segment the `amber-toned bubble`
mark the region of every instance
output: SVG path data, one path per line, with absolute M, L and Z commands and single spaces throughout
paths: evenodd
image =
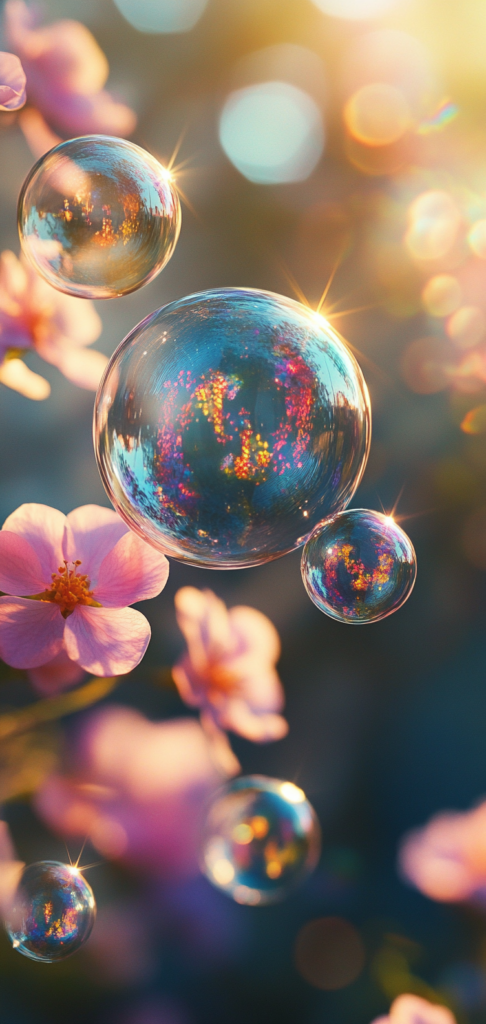
M 93 135 L 67 141 L 52 149 L 36 163 L 25 180 L 19 199 L 18 220 L 22 249 L 39 274 L 52 286 L 71 295 L 93 299 L 109 298 L 126 294 L 140 288 L 155 277 L 170 259 L 178 239 L 181 218 L 179 199 L 169 173 L 155 158 L 136 145 L 113 137 Z
M 422 194 L 413 201 L 408 212 L 409 225 L 405 238 L 406 244 L 412 256 L 419 260 L 437 260 L 446 255 L 452 248 L 455 242 L 461 222 L 461 216 L 457 206 L 452 197 L 446 191 L 438 190 L 432 190 Z
M 422 299 L 424 307 L 431 316 L 438 317 L 445 317 L 456 311 L 461 304 L 462 294 L 462 289 L 457 279 L 452 274 L 441 274 L 431 277 L 423 289 L 422 294 Z
M 430 394 L 438 392 L 444 389 L 450 384 L 454 374 L 456 358 L 451 346 L 445 338 L 433 336 L 415 340 L 407 346 L 402 356 L 401 363 L 401 370 L 403 378 L 410 389 L 420 394 Z
M 463 350 L 472 348 L 478 344 L 482 339 L 486 331 L 486 320 L 483 312 L 479 307 L 473 306 L 462 306 L 448 320 L 446 329 L 449 337 L 456 348 Z
M 385 146 L 397 141 L 411 127 L 412 119 L 410 109 L 405 96 L 399 89 L 390 84 L 377 82 L 363 86 L 348 101 L 344 109 L 344 118 L 346 126 L 351 135 L 359 141 L 370 146 Z
M 461 422 L 461 428 L 464 433 L 475 435 L 478 434 L 486 433 L 486 404 L 481 404 L 468 411 L 468 412 Z
M 486 259 L 486 219 L 482 219 L 475 222 L 471 228 L 468 235 L 468 242 L 473 253 L 481 259 Z
M 249 776 L 236 779 L 217 795 L 208 812 L 204 827 L 201 851 L 201 867 L 210 882 L 239 903 L 253 906 L 269 904 L 283 898 L 289 890 L 299 884 L 316 865 L 320 851 L 320 830 L 316 816 L 303 791 L 293 783 L 259 776 Z
M 362 971 L 365 963 L 365 949 L 357 929 L 345 919 L 337 917 L 324 917 L 309 922 L 301 928 L 296 940 L 294 953 L 297 970 L 308 983 L 322 990 L 337 990 L 345 987 L 355 981 Z

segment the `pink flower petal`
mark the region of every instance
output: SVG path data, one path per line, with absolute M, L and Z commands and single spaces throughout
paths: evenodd
M 34 108 L 28 108 L 19 115 L 19 124 L 29 147 L 34 156 L 38 159 L 51 149 L 62 142 L 61 137 L 57 135 L 51 130 L 38 110 Z
M 50 577 L 43 577 L 40 561 L 32 545 L 21 535 L 5 530 L 0 530 L 0 591 L 15 596 L 26 596 L 40 593 L 50 585 L 51 581 Z
M 96 588 L 95 597 L 103 606 L 119 608 L 157 596 L 165 586 L 169 572 L 169 563 L 166 557 L 147 544 L 129 530 L 105 557 L 100 567 Z
M 3 525 L 2 530 L 12 532 L 23 537 L 33 547 L 40 562 L 43 579 L 50 581 L 52 573 L 57 571 L 63 560 L 63 537 L 66 525 L 66 517 L 59 511 L 46 505 L 30 503 L 22 505 L 9 516 Z
M 18 57 L 10 53 L 0 52 L 0 109 L 5 111 L 18 109 L 24 105 L 26 101 L 26 77 L 20 61 Z
M 21 669 L 31 669 L 43 664 L 55 657 L 62 645 L 65 622 L 57 606 L 51 603 L 34 601 L 17 597 L 0 597 L 0 656 L 10 666 Z
M 224 729 L 228 729 L 254 742 L 268 742 L 280 739 L 287 735 L 289 727 L 285 719 L 277 714 L 255 714 L 244 700 L 234 698 L 228 701 L 223 710 L 218 716 L 218 723 Z
M 43 665 L 29 671 L 29 678 L 36 691 L 43 695 L 49 696 L 74 686 L 82 680 L 86 673 L 78 664 L 69 658 L 63 647 L 52 660 Z
M 149 623 L 141 613 L 131 608 L 106 609 L 78 605 L 72 615 L 66 620 L 65 639 L 66 648 L 70 658 L 78 662 L 85 670 L 101 676 L 121 675 L 130 672 L 141 660 L 147 648 L 151 633 Z
M 433 1004 L 418 996 L 406 993 L 397 997 L 392 1004 L 389 1015 L 390 1024 L 456 1024 L 455 1018 L 450 1009 L 443 1005 Z
M 70 561 L 80 559 L 82 563 L 81 572 L 89 575 L 92 586 L 97 579 L 101 563 L 108 553 L 117 543 L 124 534 L 128 532 L 128 528 L 114 510 L 96 505 L 86 505 L 73 510 L 67 517 L 68 527 L 66 534 L 64 549 L 65 553 L 64 557 Z

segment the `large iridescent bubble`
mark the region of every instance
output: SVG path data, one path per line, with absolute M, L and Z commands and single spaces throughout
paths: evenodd
M 302 577 L 309 596 L 319 609 L 331 617 L 350 624 L 362 624 L 379 621 L 400 608 L 410 595 L 416 579 L 416 555 L 410 539 L 392 517 L 374 511 L 351 509 L 336 515 L 317 527 L 305 545 L 302 557 Z
M 96 918 L 96 904 L 92 890 L 78 868 L 54 861 L 43 861 L 28 866 L 23 873 L 12 905 L 7 916 L 5 924 L 14 949 L 31 959 L 47 962 L 54 962 L 65 958 L 75 952 L 88 938 Z
M 314 811 L 301 789 L 292 783 L 260 776 L 238 777 L 214 799 L 206 818 L 201 851 L 201 867 L 210 881 L 241 904 L 262 905 L 280 900 L 293 888 L 300 883 L 315 866 L 320 855 L 320 827 Z
M 136 145 L 113 137 L 94 135 L 66 141 L 48 152 L 32 168 L 23 185 L 19 200 L 18 219 L 22 249 L 37 271 L 54 287 L 75 296 L 93 299 L 117 297 L 136 290 L 154 278 L 170 259 L 179 235 L 181 218 L 179 199 L 169 174 L 155 158 Z
M 365 467 L 370 439 L 370 409 L 366 385 L 355 359 L 326 320 L 290 298 L 262 291 L 226 288 L 194 294 L 159 309 L 135 327 L 114 353 L 99 389 L 95 411 L 95 445 L 102 478 L 114 506 L 130 526 L 153 545 L 181 560 L 213 568 L 233 568 L 260 564 L 300 546 L 318 522 L 346 506 L 356 490 Z

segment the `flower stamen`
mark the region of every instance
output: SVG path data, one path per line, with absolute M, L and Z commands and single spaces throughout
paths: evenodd
M 86 574 L 80 574 L 77 570 L 82 563 L 79 559 L 71 563 L 65 560 L 56 573 L 51 573 L 52 581 L 51 587 L 36 595 L 31 595 L 31 599 L 49 602 L 57 604 L 62 615 L 65 619 L 72 613 L 77 604 L 101 607 L 100 603 L 94 600 L 89 578 Z

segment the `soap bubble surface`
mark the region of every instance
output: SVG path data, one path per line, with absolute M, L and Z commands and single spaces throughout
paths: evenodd
M 136 145 L 113 137 L 93 135 L 66 141 L 48 152 L 32 168 L 23 185 L 19 200 L 18 219 L 22 249 L 35 268 L 50 285 L 72 295 L 93 299 L 109 298 L 126 294 L 139 288 L 154 278 L 170 259 L 179 235 L 181 219 L 179 199 L 169 174 L 155 158 Z
M 79 949 L 89 936 L 96 918 L 96 905 L 92 889 L 77 868 L 54 861 L 43 861 L 28 866 L 23 872 L 16 894 L 5 923 L 14 948 L 31 959 L 47 962 L 62 960 Z
M 338 514 L 316 528 L 304 547 L 302 558 L 302 573 L 304 584 L 311 599 L 320 610 L 331 617 L 350 624 L 363 624 L 381 620 L 400 608 L 410 595 L 416 579 L 416 555 L 410 539 L 392 517 L 373 511 L 353 509 Z
M 261 776 L 239 777 L 214 799 L 207 815 L 202 843 L 201 866 L 208 879 L 217 887 L 242 904 L 263 905 L 280 900 L 295 886 L 299 884 L 316 865 L 320 854 L 320 828 L 316 816 L 303 791 L 292 783 Z
M 198 293 L 172 303 L 151 314 L 131 332 L 113 355 L 99 389 L 95 410 L 95 445 L 101 476 L 118 513 L 146 540 L 173 557 L 210 568 L 233 568 L 260 564 L 300 546 L 318 522 L 347 505 L 360 481 L 366 463 L 370 434 L 370 412 L 367 388 L 357 362 L 326 320 L 292 299 L 262 291 L 229 288 Z

